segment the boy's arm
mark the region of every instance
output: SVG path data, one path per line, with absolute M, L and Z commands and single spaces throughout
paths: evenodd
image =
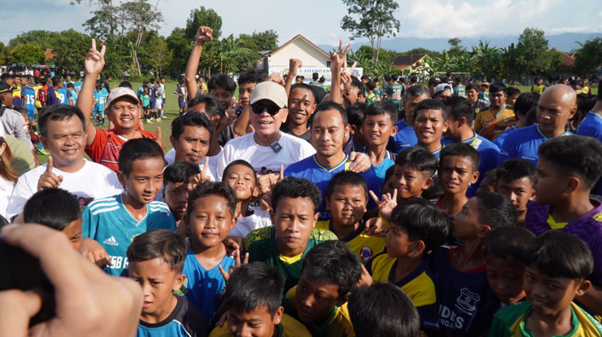
M 331 100 L 342 105 L 344 104 L 343 99 L 340 88 L 341 80 L 341 71 L 344 65 L 346 65 L 346 56 L 351 46 L 350 43 L 343 53 L 343 41 L 341 38 L 338 53 L 334 52 L 330 55 L 331 69 L 331 87 L 330 94 L 331 92 L 330 100 Z
M 81 110 L 85 117 L 86 133 L 86 145 L 91 146 L 94 140 L 96 134 L 96 130 L 91 120 L 91 116 L 93 108 L 96 103 L 94 95 L 94 91 L 96 86 L 96 79 L 104 67 L 105 63 L 104 56 L 106 49 L 106 45 L 103 44 L 100 53 L 96 47 L 96 43 L 95 39 L 92 39 L 92 46 L 85 58 L 85 67 L 86 73 L 80 94 L 77 100 L 76 106 Z
M 198 67 L 205 42 L 213 40 L 212 34 L 213 32 L 211 28 L 207 27 L 199 27 L 196 37 L 196 41 L 188 61 L 185 73 L 185 78 L 184 78 L 188 93 L 188 100 L 193 99 L 197 94 L 198 89 L 195 77 L 198 70 Z
M 292 83 L 297 75 L 298 71 L 303 65 L 301 60 L 292 58 L 289 61 L 289 73 L 287 77 L 287 79 L 285 83 L 285 91 L 288 97 L 290 94 L 290 90 L 292 86 Z

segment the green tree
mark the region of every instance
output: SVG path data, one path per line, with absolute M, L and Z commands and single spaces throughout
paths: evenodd
M 372 57 L 376 64 L 378 61 L 382 38 L 385 37 L 395 36 L 400 27 L 400 22 L 393 15 L 395 11 L 399 8 L 399 2 L 392 0 L 343 0 L 343 2 L 348 8 L 349 15 L 345 15 L 341 22 L 341 28 L 351 33 L 351 40 L 358 38 L 368 38 L 374 51 Z
M 448 43 L 450 46 L 448 52 L 450 56 L 460 56 L 466 54 L 467 52 L 466 48 L 462 46 L 461 45 L 462 40 L 458 38 L 450 38 L 452 39 L 448 39 Z
M 257 46 L 257 51 L 271 51 L 277 49 L 278 47 L 277 43 L 278 39 L 278 34 L 273 30 L 267 30 L 263 32 L 253 32 L 252 36 L 251 36 Z
M 173 56 L 169 67 L 170 73 L 178 75 L 186 68 L 187 61 L 192 49 L 192 43 L 187 39 L 184 28 L 175 28 L 170 35 L 166 38 L 166 42 L 169 49 L 173 52 Z
M 54 32 L 43 30 L 32 30 L 18 35 L 14 38 L 10 40 L 9 45 L 11 48 L 15 48 L 18 44 L 25 44 L 29 42 L 39 46 L 44 50 L 50 48 L 52 43 L 58 38 L 59 34 L 58 32 Z
M 135 0 L 137 1 L 126 2 L 121 5 L 127 17 L 127 22 L 130 32 L 134 32 L 134 39 L 129 40 L 132 44 L 133 52 L 132 58 L 138 75 L 142 74 L 138 56 L 138 52 L 142 43 L 145 32 L 159 28 L 158 23 L 164 21 L 161 13 L 157 11 L 157 8 L 159 1 L 153 6 L 146 0 Z
M 11 56 L 9 47 L 4 45 L 1 41 L 0 43 L 0 64 L 1 64 L 5 65 L 9 63 L 10 57 Z
M 534 28 L 526 28 L 519 37 L 516 49 L 517 51 L 517 55 L 516 64 L 525 71 L 527 71 L 528 85 L 531 85 L 530 79 L 532 74 L 544 71 L 547 65 L 546 63 L 548 56 L 546 52 L 548 49 L 548 41 L 545 37 L 545 31 Z
M 547 51 L 543 57 L 542 66 L 540 70 L 546 77 L 551 77 L 555 75 L 563 62 L 563 58 L 561 53 L 554 48 Z
M 191 10 L 189 19 L 187 19 L 186 26 L 185 30 L 187 39 L 191 42 L 195 40 L 197 31 L 199 27 L 203 26 L 210 27 L 213 31 L 212 35 L 215 42 L 221 37 L 222 19 L 213 9 L 202 6 L 200 8 Z
M 472 50 L 470 53 L 471 60 L 475 75 L 479 76 L 483 76 L 489 79 L 496 78 L 499 73 L 499 68 L 501 61 L 501 49 L 489 46 L 489 41 L 484 42 L 480 40 L 478 45 L 472 46 Z
M 250 49 L 242 47 L 235 38 L 231 35 L 221 40 L 217 43 L 212 51 L 213 67 L 221 73 L 226 74 L 240 70 L 239 64 L 244 64 L 258 55 Z
M 584 75 L 588 75 L 594 73 L 602 64 L 602 38 L 599 37 L 588 40 L 584 43 L 580 45 L 580 48 L 576 50 L 576 57 L 574 70 L 577 74 Z
M 75 30 L 72 29 L 60 32 L 58 37 L 50 46 L 56 57 L 52 60 L 57 68 L 72 70 L 78 70 L 83 68 L 83 60 L 89 49 L 90 43 L 90 37 Z
M 29 66 L 39 64 L 44 62 L 45 58 L 45 52 L 41 48 L 41 47 L 31 42 L 27 42 L 29 43 L 21 44 L 12 49 L 12 54 L 10 59 L 12 63 L 20 64 Z
M 149 55 L 149 63 L 152 67 L 153 71 L 156 76 L 160 76 L 164 75 L 164 72 L 168 67 L 171 62 L 173 55 L 172 50 L 169 49 L 168 45 L 165 40 L 162 36 L 156 36 L 152 41 L 147 48 L 147 51 Z

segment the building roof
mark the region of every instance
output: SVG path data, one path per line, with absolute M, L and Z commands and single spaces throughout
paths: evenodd
M 573 69 L 575 65 L 575 61 L 574 54 L 572 55 L 565 52 L 560 51 L 561 54 L 563 59 L 563 63 L 560 66 L 559 71 L 562 72 L 572 72 Z
M 280 51 L 298 39 L 301 39 L 317 50 L 325 56 L 329 58 L 331 56 L 330 55 L 326 53 L 326 52 L 316 45 L 309 40 L 304 37 L 300 34 L 294 37 L 290 40 L 275 50 L 272 51 L 268 54 L 273 55 Z
M 416 63 L 420 62 L 424 58 L 428 55 L 426 54 L 418 54 L 414 55 L 409 55 L 399 56 L 393 60 L 393 66 L 399 70 L 402 70 L 414 65 L 421 65 Z

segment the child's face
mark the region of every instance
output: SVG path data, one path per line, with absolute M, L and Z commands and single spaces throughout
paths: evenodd
M 525 271 L 525 266 L 523 262 L 518 260 L 509 255 L 506 259 L 499 258 L 489 255 L 485 259 L 486 264 L 487 276 L 489 284 L 492 290 L 503 304 L 510 305 L 515 304 L 525 297 L 523 286 Z
M 211 134 L 205 127 L 197 126 L 185 126 L 183 131 L 177 140 L 174 136 L 170 136 L 170 140 L 176 152 L 176 161 L 183 160 L 192 164 L 199 165 L 206 155 L 210 145 Z
M 225 89 L 218 88 L 211 91 L 210 94 L 216 98 L 224 108 L 225 109 L 226 109 L 230 108 L 232 96 L 232 93 L 231 93 Z
M 75 220 L 65 227 L 62 231 L 67 237 L 70 241 L 76 251 L 80 250 L 82 239 L 82 228 L 83 218 Z
M 279 201 L 273 212 L 272 219 L 277 236 L 276 242 L 279 252 L 290 257 L 298 255 L 303 253 L 307 245 L 307 241 L 319 217 L 319 213 L 314 208 L 314 203 L 307 197 L 292 198 L 286 197 Z
M 544 315 L 549 316 L 555 315 L 562 310 L 568 307 L 576 296 L 582 296 L 591 286 L 590 281 L 572 279 L 563 277 L 550 277 L 541 272 L 536 266 L 532 265 L 526 267 L 524 283 L 524 288 L 527 298 L 530 302 L 534 312 Z
M 535 198 L 535 194 L 533 188 L 531 180 L 527 176 L 522 178 L 511 181 L 507 179 L 500 179 L 497 184 L 497 189 L 498 193 L 508 198 L 517 209 L 520 212 L 526 211 L 527 203 Z
M 153 201 L 160 190 L 163 183 L 163 158 L 159 157 L 154 158 L 147 158 L 135 160 L 132 165 L 132 170 L 128 176 L 126 176 L 120 171 L 118 175 L 120 182 L 125 188 L 127 195 L 136 202 L 140 204 L 148 204 Z
M 187 207 L 187 202 L 189 193 L 194 189 L 194 185 L 191 178 L 187 182 L 179 183 L 168 182 L 163 190 L 163 198 L 165 202 L 169 207 L 176 220 L 181 220 L 186 213 Z
M 469 158 L 458 156 L 447 156 L 441 161 L 438 175 L 440 179 L 442 187 L 447 194 L 465 194 L 470 184 L 474 184 L 478 180 L 479 172 L 473 172 L 471 160 Z
M 471 239 L 477 237 L 477 235 L 482 229 L 482 225 L 478 219 L 478 198 L 471 198 L 463 207 L 461 211 L 452 216 L 451 223 L 451 235 L 456 238 L 461 239 Z
M 301 88 L 297 88 L 291 92 L 288 101 L 288 105 L 289 111 L 287 123 L 289 120 L 293 125 L 297 126 L 302 125 L 307 125 L 307 122 L 313 113 L 317 106 L 314 101 L 314 95 L 310 90 Z
M 327 209 L 331 211 L 333 223 L 345 227 L 352 227 L 361 221 L 362 218 L 367 210 L 366 208 L 367 202 L 364 188 L 360 185 L 342 184 L 344 185 L 336 185 L 334 188 L 330 198 L 326 199 L 326 203 Z
M 433 179 L 423 172 L 413 168 L 408 164 L 401 165 L 395 165 L 394 173 L 390 179 L 394 189 L 397 189 L 398 195 L 398 202 L 421 197 L 422 192 L 430 187 Z
M 505 102 L 505 104 L 510 106 L 514 106 L 517 99 L 520 95 L 521 94 L 515 94 L 511 96 L 508 96 Z
M 267 306 L 263 305 L 250 312 L 241 312 L 232 308 L 228 312 L 228 328 L 233 336 L 270 337 L 274 335 L 275 326 L 280 324 L 284 309 L 281 306 L 278 311 L 272 316 Z
M 421 250 L 417 247 L 416 242 L 410 240 L 408 235 L 407 230 L 400 225 L 395 223 L 391 223 L 391 229 L 387 232 L 386 237 L 386 250 L 388 255 L 392 257 L 399 258 L 407 257 L 413 253 L 423 254 Z
M 366 99 L 366 96 L 363 94 L 359 94 L 358 97 L 358 102 L 361 103 L 365 103 Z
M 245 201 L 257 196 L 258 194 L 258 188 L 256 187 L 255 172 L 250 168 L 244 165 L 235 165 L 230 167 L 222 179 L 222 181 L 226 183 L 235 190 L 238 202 Z
M 424 109 L 416 112 L 417 115 L 414 124 L 414 129 L 418 140 L 418 144 L 423 145 L 430 145 L 441 141 L 442 134 L 448 129 L 448 121 L 445 121 L 441 110 L 435 109 Z
M 492 192 L 496 192 L 496 184 L 495 180 L 491 178 L 486 176 L 482 181 L 480 185 L 479 186 L 478 191 L 485 191 Z
M 220 245 L 224 239 L 228 236 L 229 231 L 233 229 L 236 222 L 236 220 L 231 213 L 227 199 L 218 195 L 209 195 L 204 197 L 200 198 L 195 201 L 194 208 L 190 214 L 190 218 L 186 220 L 190 230 L 192 240 L 204 247 L 214 247 Z
M 335 284 L 324 284 L 308 277 L 306 273 L 302 273 L 296 289 L 296 303 L 297 313 L 300 321 L 305 323 L 318 322 L 322 322 L 328 319 L 332 312 L 335 306 L 344 304 L 345 298 L 341 299 L 338 292 L 339 286 Z
M 563 194 L 566 186 L 565 178 L 561 176 L 557 169 L 543 157 L 538 159 L 539 160 L 536 166 L 537 171 L 533 179 L 533 188 L 535 189 L 536 193 L 535 201 L 541 204 L 553 204 L 557 202 L 559 196 Z
M 142 309 L 142 316 L 149 315 L 160 317 L 172 310 L 173 301 L 175 300 L 173 292 L 180 289 L 185 278 L 184 274 L 178 273 L 169 266 L 162 258 L 156 258 L 150 260 L 134 262 L 130 262 L 128 269 L 130 278 L 140 284 L 143 291 L 144 301 Z
M 366 115 L 364 123 L 362 125 L 362 133 L 365 137 L 367 145 L 377 146 L 382 145 L 388 143 L 390 137 L 394 136 L 397 131 L 397 126 L 393 124 L 389 115 L 385 113 L 380 115 Z

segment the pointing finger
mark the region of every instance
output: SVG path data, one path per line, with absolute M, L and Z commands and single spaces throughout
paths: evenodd
M 282 164 L 281 163 L 280 168 L 279 181 L 282 181 L 284 178 L 284 169 Z
M 92 48 L 93 50 L 97 50 L 96 45 L 96 40 L 94 39 L 92 39 Z
M 52 173 L 53 165 L 53 158 L 51 155 L 48 159 L 46 172 L 48 173 Z
M 371 189 L 369 192 L 369 193 L 372 198 L 376 203 L 377 205 L 380 204 L 380 200 L 379 199 L 376 195 Z

